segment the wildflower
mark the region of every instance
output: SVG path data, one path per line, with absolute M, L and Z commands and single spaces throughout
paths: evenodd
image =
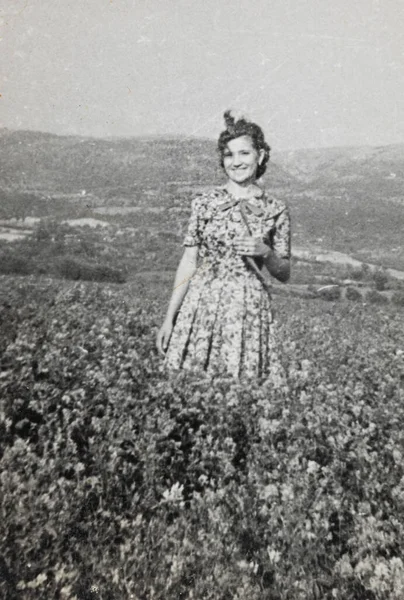
M 183 499 L 183 490 L 184 486 L 179 484 L 179 482 L 176 482 L 169 490 L 165 490 L 163 493 L 164 501 L 167 502 L 175 502 L 182 501 Z
M 268 546 L 267 550 L 270 561 L 274 564 L 278 563 L 281 557 L 281 553 L 278 551 L 269 546 Z
M 401 452 L 397 449 L 394 449 L 392 455 L 393 453 L 393 458 L 396 464 L 402 464 L 403 457 Z
M 337 568 L 339 572 L 342 577 L 350 577 L 353 573 L 353 569 L 349 559 L 348 555 L 344 554 L 342 557 L 338 562 L 337 564 Z
M 273 484 L 267 484 L 262 491 L 261 496 L 261 498 L 266 500 L 272 498 L 278 497 L 279 492 L 277 486 Z
M 389 570 L 387 566 L 384 562 L 379 562 L 375 567 L 375 576 L 380 579 L 385 578 L 389 576 Z
M 402 559 L 398 557 L 393 557 L 390 561 L 390 567 L 393 571 L 395 569 L 399 570 L 403 570 L 404 568 L 404 564 Z
M 282 501 L 286 501 L 295 499 L 294 498 L 294 494 L 292 486 L 288 484 L 283 484 L 282 487 L 281 491 L 282 497 Z
M 319 464 L 317 462 L 310 460 L 308 462 L 307 471 L 309 474 L 313 474 L 317 473 L 320 468 Z
M 373 572 L 373 566 L 368 559 L 366 559 L 358 562 L 355 568 L 355 573 L 359 575 L 359 576 L 363 576 L 369 574 Z

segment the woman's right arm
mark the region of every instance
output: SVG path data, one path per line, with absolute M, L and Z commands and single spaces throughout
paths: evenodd
M 190 279 L 192 278 L 196 271 L 199 246 L 189 246 L 185 248 L 176 273 L 172 295 L 167 312 L 166 319 L 173 321 L 175 316 L 181 305 L 188 288 Z
M 197 262 L 199 246 L 195 245 L 193 246 L 186 246 L 178 267 L 176 273 L 173 290 L 165 319 L 157 335 L 157 347 L 160 353 L 164 354 L 170 338 L 173 327 L 175 317 L 181 305 L 188 288 L 190 280 L 197 270 Z

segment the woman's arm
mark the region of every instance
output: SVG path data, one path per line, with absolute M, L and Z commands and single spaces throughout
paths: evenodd
M 276 226 L 271 246 L 267 245 L 267 251 L 263 257 L 265 265 L 272 276 L 284 283 L 290 279 L 290 266 L 291 244 L 291 227 L 289 209 L 285 205 L 284 209 L 276 219 Z
M 166 316 L 166 320 L 170 320 L 172 322 L 181 305 L 188 288 L 190 279 L 192 278 L 195 273 L 197 268 L 198 246 L 187 246 L 180 261 L 175 277 L 173 290 Z
M 290 278 L 290 259 L 288 258 L 279 257 L 276 252 L 267 246 L 267 252 L 263 257 L 264 263 L 271 275 L 280 281 L 286 283 Z
M 271 275 L 280 281 L 284 283 L 288 281 L 290 277 L 290 259 L 285 257 L 281 257 L 272 249 L 258 237 L 244 236 L 234 239 L 234 248 L 241 254 L 254 257 L 260 257 L 264 263 Z
M 197 195 L 192 200 L 192 209 L 188 224 L 186 235 L 183 242 L 185 249 L 176 273 L 172 295 L 170 300 L 165 319 L 157 335 L 157 347 L 160 353 L 164 354 L 168 346 L 169 341 L 174 325 L 175 317 L 180 308 L 185 295 L 188 289 L 190 280 L 196 272 L 198 256 L 203 224 L 200 215 L 204 205 L 203 197 Z
M 163 356 L 165 354 L 173 328 L 175 316 L 181 305 L 188 288 L 190 280 L 195 273 L 197 268 L 198 246 L 186 246 L 178 267 L 175 278 L 173 291 L 165 319 L 157 334 L 156 344 L 159 351 Z
M 234 240 L 234 246 L 237 252 L 246 255 L 260 257 L 272 276 L 284 283 L 290 279 L 290 247 L 291 243 L 290 230 L 290 218 L 288 210 L 286 209 L 282 211 L 276 223 L 276 228 L 272 243 L 272 247 L 260 238 L 251 236 L 243 236 Z

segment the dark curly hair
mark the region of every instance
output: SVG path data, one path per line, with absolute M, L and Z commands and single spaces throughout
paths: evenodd
M 243 117 L 236 120 L 232 115 L 230 110 L 228 110 L 224 113 L 224 117 L 226 128 L 220 135 L 218 141 L 217 149 L 220 156 L 220 164 L 223 169 L 224 167 L 224 153 L 228 143 L 232 140 L 242 136 L 247 135 L 252 139 L 253 147 L 259 152 L 262 148 L 265 152 L 263 162 L 257 166 L 257 180 L 266 172 L 266 166 L 270 156 L 270 146 L 266 143 L 262 129 L 256 124 L 247 120 Z

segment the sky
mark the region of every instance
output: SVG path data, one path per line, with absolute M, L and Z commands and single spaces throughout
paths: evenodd
M 278 150 L 338 146 L 377 146 L 404 142 L 404 0 L 0 0 L 0 127 L 99 137 L 172 134 L 216 138 L 223 128 L 223 112 L 230 107 L 261 125 L 272 148 Z

